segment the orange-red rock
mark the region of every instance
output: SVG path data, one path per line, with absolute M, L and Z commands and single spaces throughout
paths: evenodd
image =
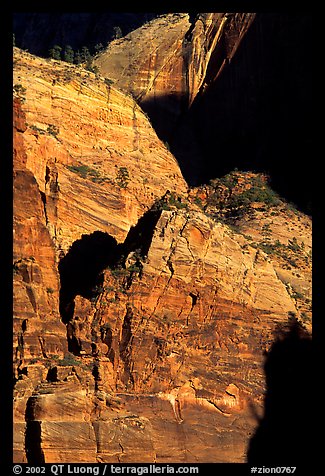
M 264 222 L 269 223 L 271 215 L 257 211 L 252 221 L 239 223 L 242 233 L 236 233 L 225 223 L 212 218 L 197 205 L 183 178 L 176 160 L 160 140 L 143 112 L 131 97 L 80 67 L 38 58 L 16 49 L 14 82 L 19 99 L 14 102 L 15 191 L 14 196 L 14 333 L 15 402 L 14 451 L 15 462 L 205 462 L 244 462 L 250 437 L 257 424 L 251 409 L 261 412 L 265 385 L 263 368 L 264 354 L 272 344 L 274 329 L 294 314 L 301 316 L 300 304 L 288 287 L 280 260 L 272 258 L 247 236 L 259 241 Z M 207 71 L 208 55 L 214 53 L 221 31 L 229 33 L 229 51 L 233 51 L 252 18 L 249 13 L 228 18 L 223 14 L 203 14 L 201 26 L 196 22 L 190 35 L 198 65 L 189 54 L 190 88 L 185 91 L 190 101 L 202 86 L 200 71 Z M 187 14 L 181 14 L 144 27 L 158 42 L 158 31 L 168 31 L 170 43 L 157 50 L 156 62 L 161 61 L 161 75 L 150 79 L 149 88 L 140 74 L 140 89 L 157 94 L 165 87 L 170 91 L 172 75 L 181 86 L 180 40 L 190 28 Z M 300 214 L 300 221 L 284 211 L 270 224 L 272 237 L 287 242 L 290 230 L 286 229 L 285 216 L 296 232 L 301 225 L 298 241 L 304 240 L 306 255 L 310 250 L 310 220 Z M 85 285 L 97 253 L 87 255 L 85 250 L 102 246 L 106 264 L 97 270 L 96 292 Z M 310 264 L 298 278 L 303 292 L 309 293 Z M 111 44 L 127 50 L 124 39 Z M 201 198 L 209 196 L 209 189 L 199 192 Z M 243 28 L 235 29 L 235 19 Z M 141 72 L 153 70 L 140 66 Z M 293 286 L 294 272 L 289 276 Z
M 225 64 L 231 60 L 239 44 L 255 17 L 255 13 L 203 13 L 192 19 L 188 13 L 170 13 L 162 16 L 129 33 L 126 37 L 112 41 L 108 46 L 95 60 L 95 64 L 99 69 L 102 75 L 113 81 L 116 86 L 133 94 L 142 104 L 166 102 L 162 108 L 165 112 L 172 111 L 177 115 L 186 107 L 191 104 L 201 88 L 205 86 L 220 73 Z
M 113 41 L 95 58 L 94 63 L 102 75 L 119 88 L 131 94 L 149 115 L 159 134 L 165 140 L 172 140 L 175 129 L 179 124 L 179 119 L 191 105 L 197 95 L 201 92 L 220 74 L 222 70 L 231 60 L 244 36 L 255 17 L 255 13 L 201 13 L 196 16 L 185 13 L 171 13 L 158 17 L 123 37 Z

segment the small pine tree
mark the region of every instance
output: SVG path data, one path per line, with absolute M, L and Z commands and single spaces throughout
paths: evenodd
M 114 26 L 113 29 L 113 39 L 118 39 L 122 37 L 123 36 L 121 28 L 118 26 Z
M 85 46 L 83 46 L 81 50 L 81 58 L 82 62 L 87 63 L 91 60 L 91 55 L 89 49 Z
M 98 54 L 102 51 L 104 47 L 102 43 L 99 43 L 95 45 L 94 50 L 95 48 L 95 53 Z
M 74 52 L 71 46 L 69 45 L 67 45 L 64 50 L 63 58 L 65 62 L 72 63 L 74 62 Z
M 57 60 L 61 60 L 61 53 L 62 49 L 59 45 L 55 45 L 49 50 L 49 54 L 50 58 Z
M 81 54 L 79 50 L 77 50 L 74 56 L 74 63 L 76 64 L 80 64 L 82 63 L 82 59 Z

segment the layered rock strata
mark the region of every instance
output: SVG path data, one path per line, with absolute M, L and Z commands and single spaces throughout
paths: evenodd
M 256 414 L 261 414 L 265 387 L 263 371 L 264 352 L 272 345 L 274 329 L 299 310 L 268 254 L 253 246 L 245 234 L 235 233 L 225 224 L 208 215 L 191 197 L 175 159 L 159 139 L 145 115 L 133 99 L 89 71 L 59 62 L 43 60 L 17 50 L 15 54 L 14 103 L 15 212 L 14 247 L 14 367 L 16 380 L 14 394 L 14 453 L 16 462 L 240 462 L 244 461 L 250 437 L 257 424 Z
M 23 99 L 27 126 L 24 136 L 26 156 L 26 167 L 33 173 L 46 202 L 46 218 L 51 235 L 58 247 L 65 251 L 84 233 L 101 229 L 122 241 L 128 230 L 150 206 L 168 190 L 177 189 L 180 194 L 186 192 L 187 187 L 174 157 L 157 137 L 146 116 L 132 98 L 106 83 L 103 78 L 97 80 L 94 73 L 63 62 L 56 62 L 33 57 L 26 52 L 15 55 L 14 91 Z M 84 197 L 81 204 L 80 196 Z
M 118 87 L 132 94 L 140 105 L 146 110 L 163 137 L 170 135 L 179 117 L 192 103 L 199 92 L 208 86 L 210 82 L 216 79 L 223 69 L 231 60 L 242 39 L 255 17 L 255 13 L 204 13 L 194 16 L 186 13 L 174 14 L 163 15 L 149 22 L 122 38 L 112 41 L 104 51 L 98 55 L 94 62 L 103 76 L 109 79 Z

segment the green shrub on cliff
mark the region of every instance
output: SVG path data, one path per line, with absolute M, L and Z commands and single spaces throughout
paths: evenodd
M 54 45 L 49 51 L 49 57 L 56 60 L 61 60 L 61 56 L 62 48 L 58 45 Z
M 207 203 L 209 207 L 214 207 L 218 213 L 220 213 L 225 217 L 238 217 L 242 216 L 250 210 L 253 203 L 262 203 L 268 207 L 277 205 L 282 202 L 276 192 L 271 189 L 264 178 L 260 175 L 251 176 L 245 179 L 246 172 L 232 172 L 219 179 L 210 180 L 210 185 L 213 189 L 209 196 Z
M 119 167 L 117 173 L 116 178 L 116 182 L 120 188 L 127 188 L 127 186 L 129 182 L 129 173 L 127 167 Z
M 85 179 L 86 178 L 90 180 L 95 183 L 101 183 L 110 181 L 110 179 L 106 177 L 101 175 L 99 171 L 84 164 L 80 164 L 82 165 L 67 165 L 66 167 L 72 172 L 76 174 Z
M 59 128 L 56 126 L 52 124 L 49 124 L 47 128 L 47 132 L 55 137 L 59 134 Z
M 63 56 L 63 60 L 69 63 L 74 63 L 74 52 L 71 46 L 69 45 L 67 45 L 64 50 Z

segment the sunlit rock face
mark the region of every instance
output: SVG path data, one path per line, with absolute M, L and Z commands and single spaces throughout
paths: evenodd
M 224 67 L 232 58 L 255 16 L 253 13 L 206 13 L 195 15 L 173 13 L 164 15 L 147 23 L 124 37 L 111 42 L 106 49 L 94 61 L 102 75 L 109 79 L 118 87 L 132 94 L 150 117 L 159 135 L 167 139 L 171 135 L 180 116 L 192 103 L 199 91 L 207 87 L 209 83 L 218 77 Z
M 190 190 L 173 155 L 159 137 L 141 108 L 126 90 L 144 101 L 177 91 L 174 112 L 189 106 L 207 79 L 213 80 L 221 73 L 225 56 L 220 53 L 218 66 L 211 67 L 222 38 L 228 40 L 227 58 L 234 53 L 254 14 L 202 14 L 195 21 L 186 14 L 171 14 L 158 19 L 114 43 L 96 60 L 104 77 L 59 61 L 41 59 L 16 49 L 14 56 L 14 298 L 14 457 L 16 462 L 223 462 L 245 462 L 248 444 L 262 414 L 265 388 L 264 354 L 272 346 L 274 330 L 294 316 L 309 318 L 310 280 L 310 218 L 290 210 L 283 201 L 273 208 L 254 202 L 248 215 L 238 221 L 236 231 L 218 214 L 211 200 L 212 188 L 208 186 Z M 236 195 L 249 188 L 253 176 L 238 173 Z M 264 242 L 280 242 L 282 255 L 268 253 Z M 300 272 L 292 263 L 288 270 L 289 251 L 300 262 Z M 138 50 L 130 49 L 127 61 L 127 43 L 139 38 Z M 148 55 L 144 47 L 157 51 Z M 127 73 L 123 61 L 132 66 Z

